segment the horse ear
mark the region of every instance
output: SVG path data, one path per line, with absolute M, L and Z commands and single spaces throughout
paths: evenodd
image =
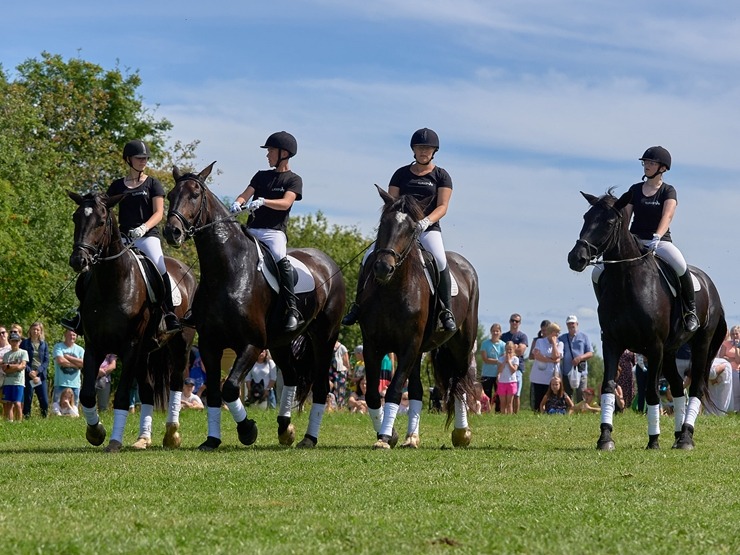
M 126 193 L 121 194 L 112 196 L 106 198 L 105 203 L 106 207 L 109 209 L 117 205 L 126 195 Z
M 181 177 L 181 173 L 179 169 L 175 164 L 172 169 L 172 175 L 176 182 Z
M 75 192 L 71 191 L 68 190 L 67 193 L 70 199 L 72 199 L 77 205 L 81 205 L 83 201 L 83 200 L 82 196 Z
M 626 205 L 630 203 L 631 197 L 632 196 L 629 190 L 618 199 L 614 205 L 615 210 L 622 210 Z
M 582 191 L 581 192 L 582 196 L 588 201 L 590 205 L 594 205 L 598 200 L 598 197 L 589 194 Z
M 202 181 L 204 180 L 210 175 L 214 165 L 215 165 L 216 161 L 214 161 L 208 166 L 199 173 L 199 177 Z
M 376 184 L 375 185 L 379 193 L 385 204 L 386 205 L 392 204 L 395 200 L 392 196 Z

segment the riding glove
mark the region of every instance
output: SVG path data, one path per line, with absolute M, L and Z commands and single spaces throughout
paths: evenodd
M 246 209 L 251 212 L 252 212 L 264 205 L 264 198 L 256 198 L 247 203 Z
M 238 213 L 242 211 L 242 207 L 241 204 L 235 201 L 231 206 L 230 211 L 232 213 Z
M 657 234 L 653 234 L 653 237 L 649 242 L 647 246 L 649 250 L 649 251 L 654 252 L 656 251 L 658 244 L 659 243 L 661 239 L 661 235 Z
M 141 224 L 141 225 L 137 227 L 130 230 L 129 234 L 131 238 L 136 239 L 143 237 L 147 232 L 147 228 L 145 224 Z
M 420 220 L 417 224 L 417 229 L 418 229 L 420 233 L 424 232 L 431 224 L 430 218 L 426 217 L 424 219 Z

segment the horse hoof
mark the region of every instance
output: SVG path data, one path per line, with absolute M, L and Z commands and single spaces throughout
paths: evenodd
M 151 446 L 152 442 L 150 437 L 141 436 L 130 446 L 134 449 L 139 450 L 145 450 Z
M 615 449 L 615 445 L 614 441 L 610 439 L 611 440 L 602 441 L 598 441 L 597 444 L 597 450 L 604 451 L 614 451 Z
M 653 435 L 649 435 L 649 439 L 648 443 L 646 447 L 647 450 L 656 449 L 660 449 L 659 442 L 659 434 L 655 434 Z
M 211 436 L 206 437 L 208 438 L 197 448 L 201 451 L 208 452 L 216 450 L 221 444 L 221 439 Z
M 110 453 L 116 453 L 121 451 L 122 447 L 122 443 L 116 440 L 110 440 L 109 444 L 105 447 L 104 451 Z
M 163 440 L 163 447 L 166 449 L 178 449 L 181 445 L 181 436 L 179 433 L 179 423 L 166 423 L 166 431 Z
M 248 446 L 254 444 L 258 435 L 258 431 L 255 420 L 245 419 L 237 424 L 237 429 L 239 441 L 244 445 Z
M 682 434 L 676 441 L 672 447 L 675 449 L 688 450 L 692 450 L 695 446 L 693 439 L 690 434 Z
M 415 433 L 406 435 L 405 441 L 401 444 L 400 448 L 410 448 L 415 449 L 419 448 L 420 443 L 420 439 L 418 434 Z
M 311 449 L 316 447 L 317 443 L 317 442 L 310 438 L 306 436 L 296 445 L 296 448 L 303 449 Z
M 105 439 L 106 435 L 106 431 L 104 426 L 99 421 L 95 426 L 88 425 L 86 429 L 86 438 L 89 443 L 94 446 L 100 446 Z
M 393 448 L 397 445 L 397 444 L 399 440 L 399 436 L 395 429 L 396 428 L 392 429 L 392 433 L 390 439 L 389 438 L 388 443 L 392 449 Z
M 469 428 L 455 428 L 452 433 L 452 443 L 454 447 L 468 447 L 471 442 L 472 434 Z
M 278 433 L 279 444 L 285 446 L 290 446 L 294 443 L 295 439 L 295 426 L 291 423 L 283 433 Z
M 389 450 L 391 449 L 391 445 L 387 442 L 383 440 L 379 439 L 378 439 L 372 447 L 372 449 L 377 450 Z

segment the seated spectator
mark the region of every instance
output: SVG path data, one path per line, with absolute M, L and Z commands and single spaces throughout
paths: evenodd
M 337 406 L 336 399 L 333 393 L 329 392 L 327 395 L 325 406 L 325 412 L 337 412 Z
M 20 348 L 22 337 L 17 331 L 12 330 L 8 338 L 11 348 L 3 355 L 2 366 L 5 377 L 3 387 L 3 406 L 5 418 L 9 421 L 23 421 L 23 404 L 25 391 L 26 367 L 29 361 L 27 351 Z
M 600 407 L 595 400 L 595 393 L 593 388 L 585 388 L 583 392 L 584 399 L 575 405 L 573 409 L 573 413 L 600 413 Z
M 732 390 L 732 363 L 724 358 L 715 358 L 712 363 L 709 375 L 709 403 L 705 398 L 702 402 L 704 406 L 705 413 L 720 416 L 724 416 L 727 412 L 732 410 L 733 391 Z
M 75 403 L 75 395 L 72 388 L 67 387 L 62 390 L 59 401 L 59 415 L 64 416 L 69 416 L 75 418 L 79 417 L 78 407 Z
M 355 362 L 353 367 L 352 372 L 351 380 L 353 384 L 357 384 L 357 382 L 365 376 L 365 365 L 364 360 L 363 345 L 357 345 L 354 350 L 354 354 Z
M 350 395 L 348 401 L 348 406 L 351 413 L 367 414 L 368 408 L 365 398 L 366 394 L 366 378 L 362 377 L 357 383 L 356 388 Z
M 194 393 L 194 389 L 197 383 L 191 378 L 185 378 L 183 385 L 183 389 L 181 399 L 181 407 L 191 409 L 202 410 L 204 407 L 203 403 L 199 396 Z
M 540 412 L 548 414 L 570 414 L 574 406 L 572 400 L 565 392 L 564 386 L 559 375 L 555 375 L 550 380 L 548 389 L 544 396 L 540 405 Z
M 403 391 L 397 414 L 408 414 L 409 408 L 409 398 L 408 391 Z
M 247 389 L 245 405 L 255 405 L 259 408 L 267 409 L 269 396 L 276 383 L 277 373 L 277 369 L 275 364 L 270 357 L 268 350 L 263 350 L 259 355 L 257 360 L 245 378 L 245 384 Z
M 198 347 L 194 345 L 191 349 L 189 357 L 189 367 L 186 376 L 194 380 L 195 384 L 194 393 L 200 397 L 202 396 L 206 386 L 205 384 L 206 380 L 206 372 L 201 359 Z

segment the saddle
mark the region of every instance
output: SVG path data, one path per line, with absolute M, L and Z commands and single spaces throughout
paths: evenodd
M 680 298 L 681 286 L 679 278 L 673 268 L 664 260 L 656 256 L 655 257 L 659 271 L 668 286 L 672 296 L 675 298 Z M 701 284 L 689 267 L 689 271 L 691 276 L 695 293 L 701 290 Z
M 441 328 L 441 324 L 439 318 L 441 311 L 445 308 L 440 301 L 438 293 L 438 288 L 440 277 L 440 272 L 437 264 L 431 252 L 427 251 L 420 243 L 418 246 L 424 269 L 424 274 L 430 287 L 430 306 L 432 307 L 433 317 L 429 320 L 437 326 Z M 457 296 L 459 292 L 458 284 L 453 273 L 454 272 L 450 272 L 451 290 L 451 298 Z

